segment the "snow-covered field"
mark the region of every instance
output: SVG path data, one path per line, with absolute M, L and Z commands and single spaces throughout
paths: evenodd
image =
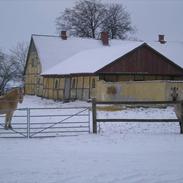
M 183 162 L 182 158 L 183 150 L 183 135 L 179 135 L 179 127 L 178 123 L 160 123 L 156 124 L 148 123 L 112 123 L 104 124 L 100 123 L 100 134 L 95 135 L 91 134 L 86 134 L 77 136 L 37 139 L 0 139 L 0 183 L 65 183 L 115 183 L 141 183 L 145 182 L 152 183 L 162 183 L 166 182 L 183 183 Z M 121 111 L 109 112 L 102 111 L 98 112 L 98 117 L 115 118 L 121 117 L 128 118 L 176 118 L 172 107 L 159 109 L 155 108 L 144 108 L 140 108 L 126 109 Z M 77 101 L 64 104 L 60 102 L 55 102 L 48 100 L 42 100 L 38 97 L 26 96 L 23 103 L 18 107 L 60 107 L 83 106 L 90 106 L 91 104 Z

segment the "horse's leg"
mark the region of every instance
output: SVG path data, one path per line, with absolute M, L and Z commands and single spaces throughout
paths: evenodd
M 5 125 L 5 129 L 7 130 L 12 128 L 11 123 L 11 121 L 13 113 L 12 112 L 8 112 L 7 114 L 6 112 Z
M 12 129 L 11 122 L 13 116 L 13 112 L 11 112 L 9 124 L 9 128 Z
M 9 115 L 9 119 L 8 128 L 11 129 L 12 129 L 11 121 L 12 121 L 13 112 L 10 112 Z
M 8 128 L 9 124 L 9 113 L 6 113 L 5 122 L 5 126 L 4 127 L 7 131 L 9 127 Z

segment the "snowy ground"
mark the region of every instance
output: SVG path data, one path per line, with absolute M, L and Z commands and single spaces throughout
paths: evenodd
M 93 183 L 137 183 L 141 182 L 156 183 L 172 182 L 179 183 L 183 183 L 183 160 L 181 159 L 183 152 L 183 136 L 179 134 L 179 127 L 177 123 L 170 123 L 166 124 L 162 123 L 157 124 L 147 123 L 143 124 L 139 123 L 121 124 L 100 124 L 100 134 L 95 135 L 90 134 L 68 137 L 62 137 L 39 139 L 0 139 L 0 183 L 58 183 L 62 182 L 73 183 L 84 183 L 88 182 Z M 136 108 L 113 112 L 99 112 L 97 116 L 102 117 L 116 118 L 122 116 L 125 118 L 132 118 L 136 117 L 143 118 L 176 118 L 172 107 L 159 109 L 155 108 L 144 109 L 146 108 Z M 47 100 L 42 100 L 36 97 L 26 96 L 22 105 L 18 107 L 47 107 L 80 106 L 89 106 L 89 103 L 81 102 L 73 102 L 64 104 L 60 102 L 54 102 Z

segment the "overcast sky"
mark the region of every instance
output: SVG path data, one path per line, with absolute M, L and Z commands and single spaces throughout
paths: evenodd
M 15 46 L 17 42 L 30 41 L 31 34 L 45 34 L 54 35 L 56 34 L 55 25 L 55 18 L 59 16 L 59 12 L 63 11 L 67 7 L 72 7 L 76 0 L 0 0 L 0 49 L 7 50 Z M 157 40 L 158 34 L 165 34 L 166 41 L 183 41 L 183 0 L 102 0 L 103 2 L 110 3 L 112 2 L 121 3 L 126 7 L 127 11 L 131 14 L 132 24 L 135 25 L 138 30 L 135 35 L 138 39 L 146 41 L 153 40 Z

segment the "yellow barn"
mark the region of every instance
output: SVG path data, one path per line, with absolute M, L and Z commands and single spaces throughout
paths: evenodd
M 109 40 L 107 32 L 101 32 L 101 40 L 67 37 L 66 32 L 62 31 L 60 36 L 36 35 L 32 35 L 29 48 L 25 70 L 25 94 L 35 95 L 51 99 L 68 101 L 77 99 L 82 100 L 88 100 L 95 97 L 98 100 L 175 100 L 183 98 L 183 62 L 182 57 L 183 45 L 180 43 L 169 43 L 163 40 L 161 34 L 158 41 L 146 43 L 139 41 Z

